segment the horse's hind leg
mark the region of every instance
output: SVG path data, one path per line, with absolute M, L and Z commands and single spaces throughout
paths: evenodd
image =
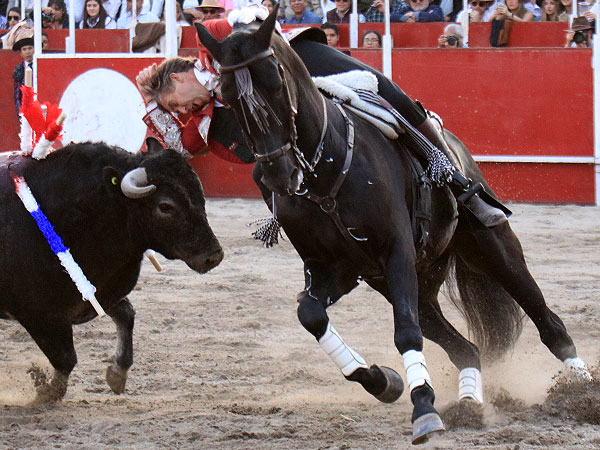
M 133 363 L 133 333 L 135 312 L 131 304 L 127 298 L 124 298 L 107 312 L 117 327 L 117 346 L 115 354 L 112 358 L 112 364 L 107 368 L 106 375 L 106 380 L 112 391 L 117 394 L 124 393 L 128 370 Z
M 528 270 L 520 243 L 508 224 L 508 222 L 492 229 L 484 230 L 478 229 L 473 231 L 477 244 L 475 252 L 462 254 L 467 248 L 473 249 L 472 241 L 466 246 L 460 244 L 462 258 L 470 267 L 484 272 L 491 278 L 497 280 L 519 305 L 533 322 L 539 332 L 541 340 L 557 358 L 563 362 L 569 372 L 580 378 L 591 379 L 590 372 L 577 354 L 576 348 L 562 321 L 547 305 L 540 289 Z
M 365 390 L 381 401 L 387 403 L 393 402 L 399 398 L 403 391 L 403 383 L 401 377 L 392 369 L 375 365 L 369 367 L 362 356 L 344 342 L 340 335 L 331 324 L 325 309 L 356 286 L 356 278 L 338 278 L 330 271 L 326 271 L 326 277 L 320 277 L 321 271 L 315 270 L 314 263 L 312 269 L 305 267 L 306 281 L 305 289 L 298 297 L 299 304 L 297 314 L 301 323 L 317 340 L 321 348 L 328 354 L 347 380 L 360 383 Z
M 459 401 L 469 399 L 483 404 L 483 394 L 481 374 L 481 366 L 479 352 L 476 346 L 463 337 L 444 317 L 437 298 L 440 288 L 448 271 L 448 258 L 444 257 L 439 263 L 429 269 L 427 273 L 419 275 L 419 316 L 420 324 L 424 337 L 434 342 L 444 349 L 452 362 L 460 370 L 458 383 L 459 387 L 458 397 Z

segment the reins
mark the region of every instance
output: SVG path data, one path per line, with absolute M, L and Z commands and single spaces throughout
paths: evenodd
M 258 163 L 270 162 L 280 158 L 292 150 L 300 168 L 312 174 L 322 155 L 323 145 L 328 123 L 327 109 L 324 97 L 321 95 L 323 114 L 323 122 L 320 139 L 315 150 L 312 160 L 309 162 L 297 145 L 297 131 L 295 121 L 297 114 L 297 107 L 292 100 L 291 92 L 285 74 L 285 70 L 279 61 L 275 57 L 272 48 L 267 49 L 237 64 L 226 66 L 220 66 L 220 73 L 236 73 L 236 81 L 238 92 L 243 92 L 250 91 L 249 97 L 253 96 L 253 87 L 245 86 L 242 91 L 238 81 L 238 71 L 248 70 L 248 66 L 269 57 L 273 56 L 277 63 L 280 75 L 285 92 L 286 101 L 290 111 L 289 123 L 290 125 L 290 141 L 282 146 L 266 154 L 261 154 L 257 153 L 253 140 L 252 140 L 247 118 L 243 106 L 241 107 L 246 127 L 244 131 L 247 137 L 254 154 L 255 158 Z M 242 95 L 238 98 L 244 98 L 249 110 L 252 111 L 250 104 L 254 102 L 245 96 L 247 95 Z M 273 112 L 271 106 L 267 103 L 266 107 L 271 113 Z M 261 130 L 264 128 L 257 122 Z
M 220 66 L 219 70 L 221 74 L 226 73 L 230 73 L 243 68 L 247 68 L 251 64 L 255 62 L 259 61 L 273 55 L 273 49 L 269 48 L 263 51 L 244 61 L 240 63 L 234 65 L 226 66 Z

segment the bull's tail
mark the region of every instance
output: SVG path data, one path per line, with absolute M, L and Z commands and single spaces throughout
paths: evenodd
M 454 271 L 450 270 L 450 275 L 447 281 L 448 291 L 450 299 L 466 320 L 471 340 L 478 346 L 482 358 L 486 361 L 492 361 L 496 360 L 512 349 L 522 330 L 523 312 L 511 296 L 505 291 L 499 283 L 483 274 L 473 272 L 459 257 L 453 256 Z

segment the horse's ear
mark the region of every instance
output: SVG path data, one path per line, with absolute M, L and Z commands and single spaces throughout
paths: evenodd
M 220 52 L 221 45 L 203 25 L 199 23 L 194 23 L 198 36 L 200 42 L 209 52 L 213 57 L 213 58 L 219 62 L 221 61 L 221 50 Z
M 279 6 L 278 2 L 274 7 L 271 13 L 265 20 L 255 34 L 255 38 L 257 45 L 261 48 L 268 48 L 270 45 L 270 41 L 271 37 L 276 21 Z
M 164 147 L 162 145 L 156 138 L 152 137 L 148 137 L 146 140 L 146 144 L 148 152 L 149 153 L 160 152 L 164 151 Z

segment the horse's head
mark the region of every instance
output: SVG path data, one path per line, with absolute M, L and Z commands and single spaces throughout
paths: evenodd
M 232 107 L 255 155 L 258 164 L 262 165 L 263 177 L 262 181 L 271 191 L 281 194 L 292 194 L 298 190 L 303 180 L 302 157 L 296 145 L 296 135 L 295 118 L 298 106 L 298 93 L 293 77 L 299 61 L 300 70 L 306 70 L 289 46 L 277 34 L 272 37 L 278 9 L 274 10 L 263 23 L 237 26 L 229 37 L 220 43 L 202 25 L 196 25 L 200 41 L 221 65 L 222 82 L 221 87 L 223 99 Z

